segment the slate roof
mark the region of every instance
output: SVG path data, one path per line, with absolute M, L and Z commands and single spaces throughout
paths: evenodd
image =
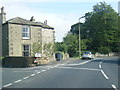
M 38 26 L 45 28 L 51 29 L 55 29 L 54 28 L 41 22 L 35 22 L 21 18 L 22 17 L 17 17 L 12 19 L 11 19 L 6 22 L 6 23 L 19 24 L 25 25 Z

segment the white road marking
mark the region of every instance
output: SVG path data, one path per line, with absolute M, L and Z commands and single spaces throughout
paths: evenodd
M 57 67 L 61 64 L 57 64 L 56 66 L 53 67 Z
M 37 72 L 38 74 L 42 72 Z
M 91 61 L 92 60 L 87 60 L 89 61 L 85 61 L 77 64 L 68 64 L 65 66 L 70 66 L 81 65 L 85 64 Z
M 35 74 L 31 74 L 30 76 L 35 76 Z
M 26 77 L 22 78 L 24 79 L 28 79 L 30 77 L 28 76 Z
M 102 68 L 101 65 L 102 64 L 99 64 L 99 68 Z
M 92 60 L 90 60 L 86 61 L 79 64 L 85 64 L 91 61 Z
M 3 86 L 3 87 L 7 87 L 13 84 L 14 83 L 10 83 L 8 84 Z
M 76 69 L 87 70 L 91 70 L 98 71 L 102 71 L 99 69 L 87 68 L 81 68 L 69 67 L 58 67 L 60 68 L 71 69 Z
M 107 75 L 102 71 L 104 70 L 101 70 L 102 73 L 106 79 L 109 79 Z
M 21 79 L 16 81 L 13 83 L 17 83 L 23 80 L 21 80 Z
M 42 72 L 45 72 L 47 70 L 42 70 Z
M 103 60 L 100 62 L 100 65 L 103 61 Z
M 112 84 L 111 86 L 116 90 L 118 90 L 115 85 Z

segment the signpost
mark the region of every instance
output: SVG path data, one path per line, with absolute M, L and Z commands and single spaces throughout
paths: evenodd
M 41 57 L 41 54 L 40 53 L 36 53 L 35 56 L 37 58 Z
M 39 62 L 38 58 L 42 57 L 41 56 L 41 54 L 40 53 L 36 53 L 35 56 L 36 59 L 35 59 L 34 63 L 36 63 L 36 65 L 40 63 Z

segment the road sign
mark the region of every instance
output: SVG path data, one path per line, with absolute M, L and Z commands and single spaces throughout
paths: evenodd
M 36 53 L 35 56 L 36 57 L 41 57 L 41 54 L 40 53 Z

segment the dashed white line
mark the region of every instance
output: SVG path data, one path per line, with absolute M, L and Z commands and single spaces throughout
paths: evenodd
M 99 68 L 101 68 L 101 64 L 99 64 Z
M 30 76 L 35 76 L 35 74 L 31 74 Z
M 30 77 L 28 76 L 26 77 L 22 78 L 24 79 L 28 79 Z
M 47 70 L 42 70 L 42 72 L 43 72 Z
M 13 83 L 17 83 L 23 80 L 21 80 L 21 79 L 16 81 Z
M 3 86 L 3 87 L 7 87 L 13 84 L 14 83 L 10 83 L 8 84 Z
M 116 90 L 118 90 L 115 85 L 112 84 L 111 86 Z
M 104 74 L 103 70 L 101 70 L 102 73 L 106 79 L 109 79 L 105 73 Z
M 37 72 L 38 74 L 42 72 Z

